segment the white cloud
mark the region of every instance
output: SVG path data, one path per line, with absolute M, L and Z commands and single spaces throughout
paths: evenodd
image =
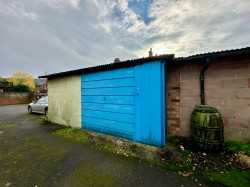
M 235 0 L 226 0 L 220 1 L 214 0 L 206 1 L 184 0 L 155 0 L 149 7 L 148 17 L 154 18 L 147 25 L 139 14 L 131 8 L 131 0 L 1 0 L 0 5 L 0 63 L 5 65 L 0 70 L 0 75 L 9 76 L 19 69 L 30 72 L 37 76 L 46 71 L 51 72 L 57 72 L 62 71 L 112 62 L 115 57 L 119 57 L 123 60 L 145 56 L 147 56 L 149 48 L 153 48 L 154 53 L 158 54 L 165 53 L 173 53 L 177 56 L 185 56 L 194 54 L 249 46 L 250 42 L 250 37 L 249 33 L 250 27 L 249 21 L 250 7 L 250 1 L 246 0 L 237 1 Z M 143 4 L 146 1 L 138 1 Z
M 37 0 L 38 2 L 42 4 L 42 3 L 49 6 L 50 7 L 56 9 L 60 11 L 63 11 L 67 9 L 73 8 L 78 9 L 79 7 L 80 0 Z
M 246 17 L 250 12 L 250 2 L 246 0 L 240 3 L 237 1 L 197 1 L 187 0 L 179 1 L 171 0 L 173 1 L 158 0 L 151 6 L 151 14 L 155 16 L 155 20 L 151 25 L 140 32 L 146 34 L 151 33 L 152 37 L 163 36 L 165 37 L 160 37 L 153 42 L 157 43 L 161 43 L 162 46 L 166 46 L 166 53 L 174 53 L 178 56 L 185 56 L 203 52 L 207 52 L 248 46 L 250 42 L 250 38 L 246 30 L 250 30 L 250 25 L 246 23 L 250 19 Z M 155 43 L 142 43 L 146 46 L 151 46 Z

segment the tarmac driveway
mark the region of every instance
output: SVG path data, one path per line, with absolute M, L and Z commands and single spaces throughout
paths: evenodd
M 161 169 L 135 160 L 101 151 L 88 145 L 76 143 L 55 135 L 54 132 L 62 127 L 55 125 L 49 126 L 39 125 L 38 122 L 40 115 L 30 115 L 26 113 L 27 105 L 14 105 L 10 106 L 0 106 L 0 186 L 15 186 L 19 187 L 28 186 L 30 187 L 51 186 L 140 186 L 198 186 L 202 185 L 195 181 Z

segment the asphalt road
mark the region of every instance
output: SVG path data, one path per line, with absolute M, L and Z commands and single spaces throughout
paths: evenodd
M 54 132 L 62 127 L 55 125 L 50 126 L 38 125 L 38 119 L 42 115 L 31 115 L 27 114 L 27 105 L 14 105 L 10 106 L 0 106 L 0 186 L 15 186 L 19 187 L 26 186 L 32 187 L 49 186 L 135 186 L 176 186 L 205 186 L 198 181 L 183 177 L 176 174 L 150 165 L 139 161 L 98 150 L 94 146 L 76 143 L 55 135 Z

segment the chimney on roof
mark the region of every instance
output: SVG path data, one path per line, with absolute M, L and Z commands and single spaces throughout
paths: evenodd
M 151 49 L 150 47 L 149 56 L 149 57 L 153 57 L 152 47 Z
M 120 62 L 120 58 L 115 58 L 114 61 L 114 63 L 119 63 Z

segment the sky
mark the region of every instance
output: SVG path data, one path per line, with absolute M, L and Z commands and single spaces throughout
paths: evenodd
M 104 64 L 112 63 L 116 57 L 122 61 L 129 60 L 148 56 L 148 52 L 151 47 L 154 54 L 175 54 L 176 57 L 180 57 L 209 52 L 241 48 L 250 46 L 250 0 L 149 0 L 0 0 L 0 76 L 8 78 L 18 71 L 24 71 L 36 77 L 42 75 L 77 69 Z

